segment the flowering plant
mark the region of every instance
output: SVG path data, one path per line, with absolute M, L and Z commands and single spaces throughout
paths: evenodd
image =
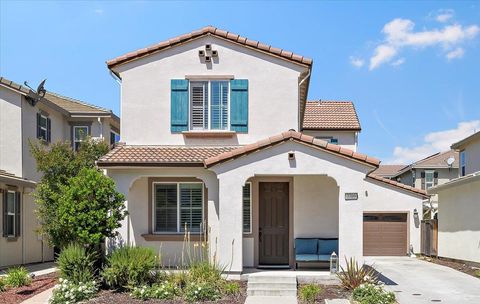
M 184 290 L 184 296 L 185 300 L 189 302 L 210 301 L 216 300 L 221 298 L 221 294 L 217 288 L 206 283 L 199 283 L 191 282 Z
M 94 281 L 87 282 L 85 283 L 81 282 L 76 284 L 65 279 L 60 278 L 59 283 L 54 287 L 53 294 L 49 302 L 51 304 L 68 304 L 75 303 L 86 300 L 92 298 L 96 294 L 98 290 L 97 283 Z
M 171 282 L 166 281 L 158 285 L 148 286 L 134 287 L 132 290 L 130 295 L 134 298 L 142 300 L 152 299 L 150 298 L 159 299 L 170 300 L 174 298 L 178 293 L 179 289 L 175 284 Z
M 368 283 L 364 283 L 354 289 L 352 297 L 353 297 L 353 300 L 361 304 L 391 304 L 395 303 L 395 296 L 393 292 L 389 292 L 385 290 L 382 283 L 378 284 Z

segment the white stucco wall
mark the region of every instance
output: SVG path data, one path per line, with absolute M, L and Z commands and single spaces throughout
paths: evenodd
M 330 137 L 338 139 L 338 145 L 339 145 L 354 151 L 357 151 L 358 145 L 358 137 L 356 131 L 329 131 L 309 130 L 304 130 L 301 132 L 317 138 L 322 137 Z
M 205 77 L 220 75 L 232 75 L 235 79 L 249 79 L 249 112 L 248 133 L 240 133 L 229 139 L 222 139 L 222 144 L 248 144 L 293 128 L 298 130 L 298 103 L 299 95 L 298 84 L 300 75 L 306 68 L 248 48 L 242 47 L 215 37 L 203 37 L 184 44 L 117 67 L 122 79 L 121 122 L 122 138 L 127 144 L 164 145 L 198 144 L 218 143 L 218 139 L 200 139 L 186 138 L 181 134 L 170 132 L 170 79 L 185 79 L 186 75 L 205 75 Z M 212 44 L 213 49 L 218 51 L 218 58 L 214 58 L 211 64 L 202 63 L 198 55 L 198 50 L 203 49 L 207 43 Z
M 467 144 L 465 148 L 466 162 L 466 173 L 467 175 L 475 172 L 480 171 L 480 138 L 476 138 Z
M 438 255 L 444 257 L 475 262 L 480 263 L 480 205 L 479 201 L 480 195 L 480 181 L 477 181 L 466 184 L 450 187 L 446 189 L 439 190 L 438 194 L 439 198 L 438 211 Z
M 22 96 L 15 92 L 0 85 L 0 168 L 21 177 L 22 175 L 22 110 Z

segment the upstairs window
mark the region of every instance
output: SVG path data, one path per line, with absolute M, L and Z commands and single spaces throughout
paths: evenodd
M 425 188 L 428 189 L 434 186 L 434 171 L 425 171 Z
M 315 138 L 323 140 L 329 143 L 331 143 L 337 145 L 338 145 L 338 139 L 336 138 L 334 138 L 330 136 L 319 136 L 315 137 Z
M 466 174 L 466 159 L 465 150 L 461 150 L 459 154 L 460 159 L 460 176 L 465 176 Z
M 73 126 L 73 145 L 74 151 L 78 151 L 82 142 L 85 140 L 89 133 L 89 127 L 87 126 Z
M 228 130 L 229 120 L 229 112 L 228 108 L 229 104 L 229 81 L 192 81 L 190 84 L 190 130 Z
M 37 113 L 37 139 L 39 139 L 43 140 L 47 142 L 51 142 L 51 120 L 46 115 L 39 113 Z
M 120 141 L 120 135 L 117 133 L 113 131 L 111 131 L 110 134 L 110 145 L 113 146 Z

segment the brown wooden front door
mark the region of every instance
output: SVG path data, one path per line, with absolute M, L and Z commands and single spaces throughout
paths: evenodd
M 259 265 L 289 265 L 289 182 L 259 182 Z

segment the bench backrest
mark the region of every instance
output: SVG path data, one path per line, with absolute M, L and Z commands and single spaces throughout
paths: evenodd
M 298 238 L 300 239 L 295 239 L 295 254 L 317 254 L 318 248 L 318 239 L 311 239 L 301 238 L 303 239 Z
M 338 239 L 318 239 L 318 250 L 317 254 L 322 255 L 330 255 L 334 252 L 336 252 L 338 256 Z

